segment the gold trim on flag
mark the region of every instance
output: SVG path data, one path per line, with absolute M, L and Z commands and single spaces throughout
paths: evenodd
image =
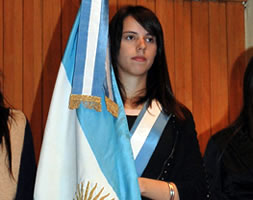
M 75 109 L 79 108 L 81 102 L 82 102 L 85 108 L 92 109 L 97 110 L 95 111 L 101 112 L 102 108 L 101 103 L 101 98 L 99 97 L 94 96 L 82 95 L 71 94 L 70 96 L 69 107 L 71 109 Z
M 114 117 L 118 117 L 118 111 L 119 109 L 117 104 L 109 98 L 107 97 L 105 97 L 106 106 L 109 113 L 110 112 Z
M 101 97 L 92 96 L 84 95 L 71 94 L 70 97 L 69 104 L 69 108 L 71 109 L 75 109 L 79 108 L 81 102 L 82 102 L 85 108 L 92 109 L 97 110 L 95 111 L 101 112 L 102 108 L 101 103 Z M 119 109 L 117 104 L 109 98 L 105 96 L 105 100 L 107 111 L 111 113 L 114 117 L 118 117 L 118 115 Z

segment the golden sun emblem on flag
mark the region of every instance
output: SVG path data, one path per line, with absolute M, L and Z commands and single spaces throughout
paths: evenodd
M 101 195 L 104 189 L 103 187 L 98 193 L 96 193 L 98 194 L 94 196 L 94 192 L 96 191 L 97 187 L 97 182 L 94 187 L 89 191 L 90 184 L 89 180 L 86 186 L 85 193 L 84 192 L 83 181 L 80 185 L 79 183 L 77 187 L 77 192 L 75 194 L 75 198 L 72 200 L 104 200 L 109 198 L 107 198 L 110 194 L 111 193 L 105 194 L 107 195 L 101 196 Z M 115 200 L 114 198 L 110 200 Z

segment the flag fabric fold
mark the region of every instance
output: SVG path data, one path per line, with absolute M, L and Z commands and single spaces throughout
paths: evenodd
M 100 6 L 103 11 L 100 12 L 101 15 L 108 14 L 108 6 L 103 10 L 103 5 L 108 5 L 108 0 L 83 0 L 72 30 L 69 39 L 58 74 L 52 98 L 44 135 L 35 184 L 34 199 L 43 200 L 47 199 L 62 200 L 74 199 L 78 200 L 95 199 L 105 199 L 136 200 L 141 199 L 138 184 L 136 171 L 130 143 L 130 134 L 128 130 L 124 109 L 113 72 L 112 68 L 108 68 L 108 59 L 106 62 L 106 56 L 101 60 L 95 57 L 94 65 L 102 65 L 103 74 L 105 79 L 98 82 L 101 86 L 92 81 L 92 92 L 95 87 L 97 92 L 84 95 L 99 97 L 101 106 L 100 112 L 94 109 L 89 109 L 82 101 L 76 109 L 69 109 L 70 94 L 73 93 L 73 86 L 77 63 L 77 56 L 85 52 L 80 52 L 78 47 L 80 40 L 79 33 L 82 19 L 90 10 L 84 13 L 93 6 Z M 116 105 L 118 110 L 116 118 L 108 109 L 108 99 Z M 102 55 L 108 55 L 107 44 L 98 51 L 104 51 Z M 100 18 L 99 25 L 101 26 L 101 18 L 105 21 L 106 17 L 95 15 Z M 108 29 L 108 22 L 103 22 L 104 28 Z M 92 66 L 84 64 L 83 67 L 88 68 Z M 96 46 L 101 47 L 99 42 L 102 38 L 96 42 L 98 42 Z M 87 9 L 82 9 L 84 4 L 91 7 L 86 6 Z M 88 19 L 94 21 L 94 16 Z M 108 34 L 103 36 L 107 40 Z M 82 87 L 87 86 L 81 82 Z M 94 70 L 95 75 L 98 70 Z

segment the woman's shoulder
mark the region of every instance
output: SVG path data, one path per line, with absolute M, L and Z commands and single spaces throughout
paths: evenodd
M 216 149 L 215 151 L 221 152 L 225 148 L 227 147 L 228 142 L 230 142 L 232 137 L 233 137 L 233 132 L 234 132 L 233 128 L 229 127 L 222 129 L 210 137 L 210 138 L 207 145 L 206 151 L 211 151 L 211 149 Z
M 24 113 L 20 110 L 15 109 L 11 109 L 10 112 L 10 113 L 12 120 L 19 121 L 26 121 L 26 117 Z
M 185 106 L 181 104 L 180 106 L 180 110 L 181 116 L 172 115 L 176 118 L 176 120 L 178 123 L 179 124 L 184 126 L 186 124 L 190 124 L 194 126 L 195 128 L 195 124 L 193 116 L 191 111 Z
M 193 116 L 191 111 L 185 106 L 183 105 L 181 108 L 183 114 L 186 120 L 190 120 L 189 119 L 193 120 Z
M 193 137 L 193 136 L 196 137 L 197 133 L 196 134 L 195 124 L 193 116 L 191 112 L 188 108 L 184 107 L 182 107 L 181 110 L 181 116 L 177 116 L 176 114 L 172 114 L 172 116 L 170 122 L 170 123 L 178 132 L 184 134 L 182 135 Z
M 232 135 L 234 131 L 232 127 L 228 127 L 223 129 L 222 129 L 213 135 L 211 136 L 210 140 L 212 140 L 216 143 L 220 145 L 222 145 L 227 142 Z
M 11 109 L 10 112 L 9 123 L 10 129 L 10 133 L 15 132 L 23 132 L 26 126 L 27 120 L 25 115 L 22 111 L 15 109 Z

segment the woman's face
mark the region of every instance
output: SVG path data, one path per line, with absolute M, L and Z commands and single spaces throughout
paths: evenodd
M 119 53 L 118 58 L 118 66 L 117 64 L 119 75 L 120 77 L 125 76 L 147 76 L 147 72 L 151 67 L 153 63 L 157 50 L 156 38 L 146 31 L 132 16 L 129 16 L 124 19 L 123 26 L 122 35 Z

